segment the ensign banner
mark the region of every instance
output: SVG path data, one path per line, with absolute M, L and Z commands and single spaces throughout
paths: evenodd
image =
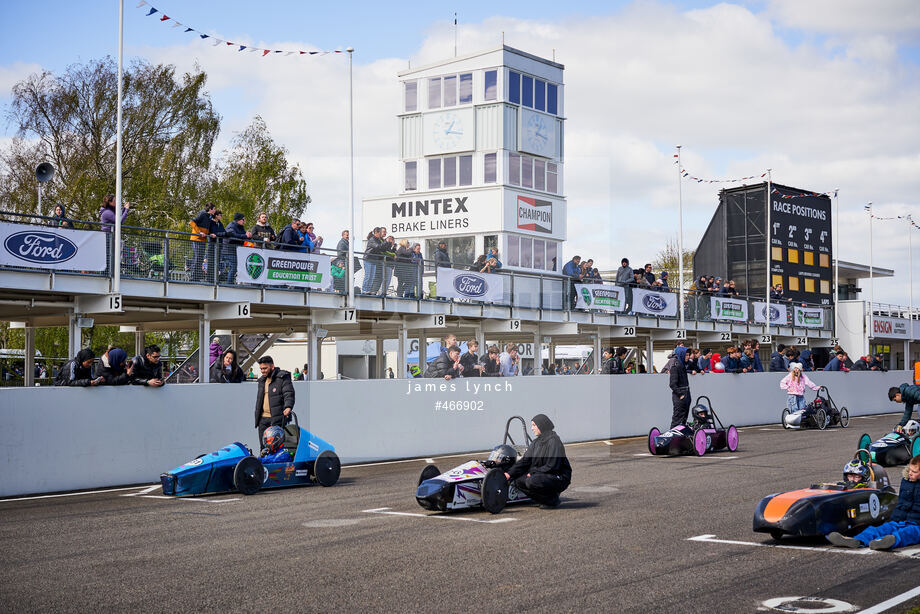
M 4 223 L 0 223 L 0 265 L 47 269 L 91 271 L 103 271 L 107 269 L 106 246 L 106 233 L 101 231 L 87 231 Z
M 583 309 L 595 309 L 614 312 L 622 311 L 625 307 L 625 288 L 620 286 L 593 284 L 574 284 L 576 295 L 576 308 Z
M 469 299 L 487 302 L 502 302 L 504 291 L 504 275 L 481 273 L 440 267 L 437 270 L 436 287 L 437 297 Z
M 322 289 L 326 289 L 332 284 L 331 267 L 331 256 L 287 251 L 237 247 L 237 283 L 244 284 L 279 285 L 298 286 Z
M 654 291 L 637 288 L 632 288 L 632 312 L 658 316 L 664 316 L 675 317 L 677 313 L 678 294 Z

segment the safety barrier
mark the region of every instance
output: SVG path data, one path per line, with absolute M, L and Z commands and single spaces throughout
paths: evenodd
M 653 374 L 625 376 L 519 377 L 446 380 L 384 380 L 295 382 L 296 409 L 301 425 L 333 443 L 345 463 L 439 455 L 456 452 L 486 450 L 499 443 L 506 419 L 512 415 L 532 416 L 542 411 L 552 418 L 562 439 L 568 442 L 646 434 L 651 426 L 667 427 L 672 413 L 666 375 Z M 234 385 L 198 384 L 151 389 L 132 387 L 75 389 L 67 388 L 6 389 L 0 395 L 0 496 L 5 496 L 154 482 L 162 472 L 235 440 L 257 448 L 254 420 L 255 383 Z M 693 396 L 708 395 L 724 424 L 744 425 L 777 423 L 786 398 L 777 385 L 781 373 L 691 376 Z M 879 373 L 812 373 L 814 382 L 827 385 L 837 406 L 847 406 L 851 416 L 891 412 L 899 409 L 885 397 L 889 387 L 913 380 L 911 371 Z M 859 429 L 851 427 L 855 444 Z M 777 432 L 776 437 L 795 436 Z

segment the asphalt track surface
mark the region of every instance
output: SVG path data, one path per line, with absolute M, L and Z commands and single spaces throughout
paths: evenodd
M 532 505 L 509 506 L 498 516 L 479 511 L 447 515 L 425 512 L 414 500 L 415 485 L 426 460 L 343 468 L 340 484 L 269 491 L 248 497 L 237 494 L 178 500 L 149 487 L 68 496 L 0 501 L 0 612 L 77 611 L 455 612 L 483 611 L 762 612 L 764 600 L 803 596 L 843 601 L 856 610 L 870 608 L 920 585 L 920 560 L 913 553 L 834 549 L 822 541 L 777 543 L 750 530 L 755 504 L 767 494 L 838 478 L 862 431 L 878 437 L 896 422 L 894 415 L 851 420 L 851 428 L 792 432 L 773 426 L 742 428 L 739 451 L 696 457 L 649 457 L 644 438 L 567 445 L 575 476 L 560 508 L 544 511 Z M 799 602 L 800 611 L 832 611 L 833 602 Z M 434 458 L 443 471 L 476 455 Z M 902 612 L 920 602 L 916 596 L 884 611 Z M 898 484 L 900 468 L 891 468 L 888 475 Z

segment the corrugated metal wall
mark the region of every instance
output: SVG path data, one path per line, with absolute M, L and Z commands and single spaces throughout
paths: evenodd
M 422 157 L 422 118 L 420 114 L 415 115 L 401 117 L 400 150 L 400 160 L 406 160 L 416 159 Z

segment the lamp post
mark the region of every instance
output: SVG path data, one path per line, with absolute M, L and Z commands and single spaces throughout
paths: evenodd
M 866 342 L 866 352 L 871 354 L 871 340 L 874 335 L 874 315 L 873 311 L 874 293 L 873 248 L 873 229 L 872 221 L 873 217 L 872 208 L 872 201 L 866 207 L 869 213 L 869 267 L 870 297 L 868 307 L 868 328 Z
M 348 288 L 347 303 L 348 308 L 355 308 L 354 283 L 354 243 L 356 239 L 355 230 L 354 197 L 354 142 L 353 119 L 353 56 L 354 48 L 348 46 L 346 50 L 348 54 L 348 81 L 347 85 L 348 95 L 348 141 L 349 175 L 348 201 L 349 213 L 349 232 L 348 251 L 346 267 Z
M 838 339 L 838 333 L 837 312 L 839 296 L 839 251 L 834 257 L 834 253 L 839 249 L 839 202 L 838 193 L 839 189 L 835 189 L 834 192 L 834 235 L 832 241 L 832 256 L 834 259 L 834 294 L 833 298 L 834 312 L 834 322 L 833 335 L 835 339 Z
M 678 169 L 678 208 L 679 230 L 678 244 L 679 284 L 679 298 L 680 328 L 685 330 L 684 286 L 684 271 L 683 256 L 684 252 L 683 245 L 682 218 L 682 196 L 681 153 L 681 145 L 677 145 Z
M 766 325 L 767 334 L 771 334 L 771 314 L 770 295 L 772 284 L 771 270 L 772 254 L 772 224 L 771 220 L 772 206 L 772 169 L 767 169 L 767 185 L 765 198 L 766 218 L 766 229 L 767 229 L 765 258 L 766 262 L 765 297 L 765 308 L 764 317 Z
M 123 117 L 123 26 L 124 0 L 119 0 L 118 54 L 117 95 L 116 157 L 115 220 L 113 243 L 113 264 L 114 270 L 112 292 L 120 293 L 121 259 L 121 225 L 122 201 L 122 169 L 123 127 L 122 123 Z

